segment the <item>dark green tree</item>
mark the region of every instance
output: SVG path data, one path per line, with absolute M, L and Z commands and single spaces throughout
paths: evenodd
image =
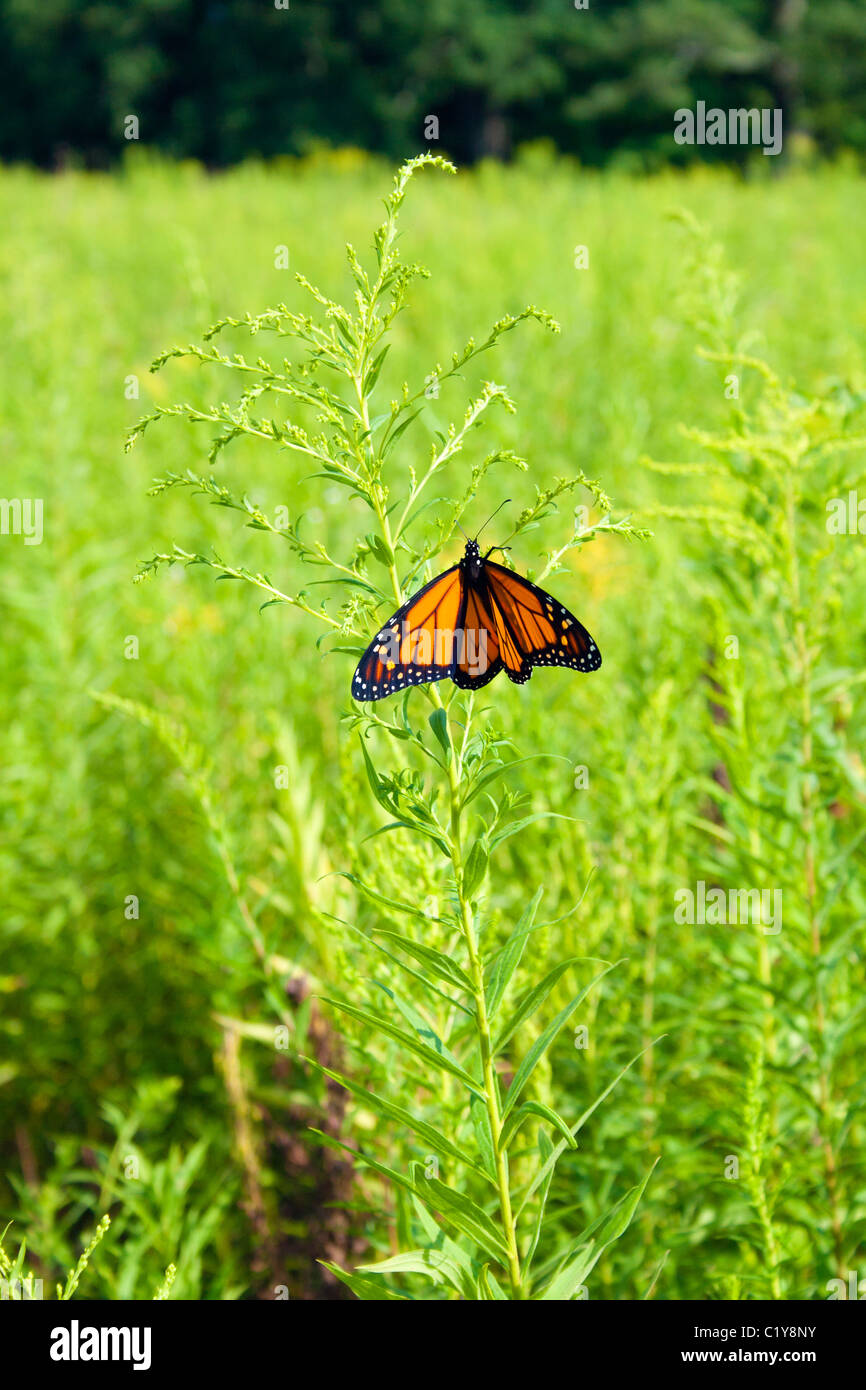
M 92 164 L 109 164 L 124 151 L 124 117 L 138 115 L 142 142 L 170 153 L 222 166 L 246 155 L 301 154 L 315 142 L 357 145 L 398 157 L 425 146 L 425 117 L 439 119 L 439 150 L 466 162 L 483 155 L 507 156 L 521 142 L 542 138 L 594 165 L 616 156 L 644 165 L 674 159 L 747 157 L 745 150 L 675 146 L 672 113 L 701 99 L 716 106 L 783 106 L 786 132 L 806 130 L 824 151 L 866 147 L 866 6 L 857 0 L 718 0 L 588 0 L 588 9 L 576 9 L 571 0 L 477 0 L 471 7 L 462 0 L 382 0 L 374 7 L 338 0 L 315 4 L 292 0 L 285 10 L 263 0 L 141 0 L 132 7 L 116 0 L 82 4 L 82 0 L 0 0 L 0 157 L 51 166 L 73 157 Z

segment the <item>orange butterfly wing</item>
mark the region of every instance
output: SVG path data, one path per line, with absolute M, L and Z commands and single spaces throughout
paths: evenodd
M 495 619 L 483 590 L 471 582 L 466 582 L 465 608 L 461 616 L 461 636 L 452 677 L 458 688 L 473 690 L 481 688 L 494 678 L 505 665 Z
M 593 639 L 574 615 L 548 593 L 516 573 L 490 561 L 484 561 L 484 570 L 490 606 L 492 610 L 506 674 L 516 683 L 523 683 L 530 678 L 533 667 L 541 665 L 565 666 L 584 672 L 594 671 L 601 666 L 601 655 Z
M 464 592 L 463 574 L 460 565 L 455 565 L 434 579 L 415 594 L 381 627 L 358 664 L 352 682 L 352 695 L 358 701 L 373 701 L 420 683 L 435 681 L 453 674 L 455 662 L 456 635 L 460 626 Z

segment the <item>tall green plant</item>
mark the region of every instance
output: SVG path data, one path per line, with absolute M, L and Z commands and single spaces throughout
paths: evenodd
M 735 331 L 737 288 L 720 249 L 692 219 L 684 215 L 693 250 L 689 281 L 700 358 L 718 371 L 729 418 L 717 429 L 682 427 L 696 455 L 691 461 L 648 461 L 653 469 L 699 491 L 692 502 L 656 506 L 655 512 L 700 527 L 706 543 L 706 577 L 702 584 L 708 627 L 706 734 L 716 759 L 714 775 L 703 780 L 706 810 L 694 822 L 704 837 L 703 864 L 708 881 L 741 892 L 760 888 L 779 896 L 773 922 L 757 914 L 726 952 L 736 986 L 733 1003 L 737 1026 L 731 1060 L 742 1078 L 742 1175 L 753 1213 L 754 1286 L 770 1298 L 813 1295 L 830 1276 L 845 1277 L 855 1261 L 853 1143 L 864 1098 L 852 1030 L 865 1008 L 853 986 L 854 944 L 863 912 L 863 883 L 856 863 L 865 837 L 863 764 L 855 740 L 864 679 L 855 647 L 838 618 L 858 580 L 857 535 L 850 535 L 850 500 L 866 482 L 860 455 L 866 441 L 866 396 L 840 379 L 810 391 L 783 380 Z M 819 1238 L 807 1245 L 800 1214 L 817 1200 Z M 793 1263 L 810 1271 L 808 1290 L 785 1274 Z M 792 1139 L 801 1162 L 793 1166 Z
M 371 1195 L 370 1174 L 385 1180 L 382 1212 L 370 1231 L 371 1243 L 397 1252 L 355 1270 L 332 1269 L 361 1298 L 403 1298 L 432 1279 L 436 1297 L 575 1299 L 596 1262 L 629 1224 L 649 1175 L 565 1246 L 548 1202 L 555 1167 L 593 1112 L 637 1058 L 621 1069 L 580 1117 L 567 1119 L 534 1092 L 537 1070 L 566 1024 L 617 963 L 566 957 L 515 992 L 515 973 L 534 936 L 544 886 L 524 885 L 522 907 L 503 923 L 490 867 L 502 845 L 550 812 L 533 810 L 508 778 L 539 752 L 523 755 L 497 731 L 491 713 L 472 695 L 431 684 L 374 707 L 352 704 L 347 723 L 357 734 L 369 789 L 386 818 L 387 848 L 377 839 L 358 845 L 343 877 L 351 890 L 347 908 L 327 920 L 352 942 L 344 980 L 334 981 L 325 1001 L 355 1067 L 344 1071 L 307 1057 L 306 1064 L 350 1093 L 361 1132 L 383 1119 L 384 1129 L 357 1147 L 324 1133 L 320 1141 L 350 1153 Z M 525 319 L 559 331 L 553 319 L 533 306 L 499 320 L 481 342 L 471 340 L 444 368 L 438 363 L 421 384 L 399 386 L 388 404 L 381 399 L 392 333 L 413 281 L 428 272 L 399 258 L 397 220 L 412 175 L 425 164 L 454 172 L 445 160 L 424 155 L 400 169 L 373 240 L 375 263 L 369 272 L 350 245 L 347 252 L 355 303 L 349 310 L 298 276 L 318 313 L 295 312 L 283 303 L 261 314 L 222 318 L 197 345 L 170 348 L 153 367 L 183 356 L 222 367 L 242 384 L 238 397 L 205 408 L 186 403 L 159 408 L 132 431 L 132 444 L 154 420 L 173 415 L 214 426 L 209 463 L 236 439 L 261 440 L 309 459 L 315 480 L 342 490 L 369 526 L 350 554 L 335 554 L 296 517 L 278 517 L 208 472 L 169 473 L 154 485 L 154 494 L 182 488 L 243 516 L 247 525 L 289 546 L 286 558 L 312 568 L 337 601 L 312 601 L 307 587 L 287 588 L 272 573 L 175 546 L 144 564 L 141 577 L 178 562 L 199 565 L 253 587 L 265 606 L 288 604 L 319 623 L 334 652 L 358 655 L 383 617 L 429 574 L 494 469 L 527 464 L 502 446 L 458 468 L 493 406 L 515 410 L 505 387 L 486 380 L 460 420 L 435 433 L 423 468 L 404 463 L 430 401 Z M 593 511 L 577 507 L 573 524 L 536 579 L 542 580 L 600 533 L 643 536 L 627 518 L 616 519 L 602 487 L 579 472 L 536 492 L 518 516 L 510 541 L 531 531 L 569 493 L 584 491 Z M 276 340 L 278 360 L 222 352 L 215 341 L 233 329 Z M 567 1003 L 541 1025 L 539 1017 L 557 985 L 572 980 Z M 356 947 L 376 965 L 373 981 L 361 978 Z M 284 340 L 295 345 L 295 357 L 279 357 Z

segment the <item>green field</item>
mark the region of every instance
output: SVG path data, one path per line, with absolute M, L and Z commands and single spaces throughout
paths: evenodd
M 537 576 L 580 526 L 615 525 L 568 549 L 544 582 L 593 632 L 605 661 L 592 677 L 544 669 L 523 687 L 499 677 L 473 701 L 485 757 L 515 762 L 466 813 L 485 850 L 472 891 L 483 954 L 498 951 L 540 888 L 534 929 L 501 1004 L 509 1010 L 560 962 L 574 958 L 497 1059 L 502 1093 L 557 1014 L 613 961 L 541 1057 L 523 1095 L 574 1123 L 620 1077 L 557 1164 L 524 1297 L 538 1294 L 592 1240 L 601 1258 L 564 1295 L 595 1299 L 824 1298 L 863 1267 L 864 1052 L 864 535 L 828 531 L 827 502 L 866 489 L 866 184 L 848 165 L 742 178 L 723 171 L 641 178 L 587 172 L 535 150 L 512 166 L 417 174 L 400 217 L 402 257 L 431 271 L 412 285 L 373 395 L 380 411 L 504 316 L 536 304 L 562 325 L 558 335 L 529 318 L 442 386 L 384 462 L 394 499 L 487 380 L 506 386 L 518 411 L 492 408 L 437 477 L 396 568 L 403 583 L 419 553 L 443 569 L 463 548 L 437 531 L 464 498 L 463 526 L 473 531 L 508 497 L 484 539 L 503 540 L 555 481 L 585 474 L 611 497 L 611 514 L 584 488 L 563 491 L 511 540 L 510 562 Z M 81 1274 L 78 1296 L 152 1299 L 174 1265 L 173 1297 L 351 1298 L 322 1260 L 349 1270 L 438 1242 L 436 1222 L 479 1268 L 466 1224 L 334 1146 L 340 1140 L 403 1177 L 429 1165 L 432 1141 L 301 1061 L 307 1056 L 422 1118 L 485 1169 L 485 1136 L 458 1080 L 318 996 L 377 1011 L 477 1071 L 471 1040 L 451 1006 L 363 936 L 390 930 L 463 962 L 451 865 L 428 837 L 397 828 L 373 796 L 358 735 L 381 776 L 413 769 L 419 796 L 432 795 L 437 768 L 416 743 L 369 724 L 348 693 L 358 635 L 375 630 L 361 589 L 327 584 L 294 545 L 182 486 L 148 497 L 152 480 L 193 470 L 273 516 L 284 507 L 301 536 L 386 593 L 377 620 L 389 612 L 388 568 L 364 540 L 377 518 L 298 453 L 244 433 L 207 463 L 217 426 L 161 419 L 126 453 L 123 439 L 139 418 L 181 400 L 203 411 L 237 401 L 244 375 L 179 357 L 151 375 L 151 359 L 226 316 L 317 309 L 293 272 L 353 309 L 345 243 L 366 263 L 394 170 L 350 152 L 208 176 L 196 167 L 134 160 L 117 176 L 0 171 L 3 498 L 44 500 L 42 544 L 0 535 L 3 694 L 0 1219 L 10 1274 L 31 1272 L 53 1297 L 107 1213 L 112 1224 Z M 205 565 L 171 565 L 133 584 L 140 565 L 174 546 L 267 578 L 342 624 L 345 634 Z M 527 1192 L 524 1262 L 540 1194 L 531 1187 L 558 1129 L 532 1109 L 508 1159 L 516 1202 Z M 701 884 L 782 903 L 778 919 L 688 924 L 678 904 Z M 408 1269 L 354 1284 L 363 1297 L 457 1298 L 461 1286 Z M 442 1154 L 438 1174 L 501 1231 L 493 1183 Z M 289 341 L 232 328 L 215 341 L 223 352 L 281 359 Z M 412 692 L 404 730 L 437 749 L 425 692 Z M 655 1166 L 625 1231 L 608 1214 Z M 522 827 L 488 859 L 483 817 Z M 428 913 L 427 922 L 365 894 L 356 880 Z M 255 413 L 295 419 L 291 402 L 271 394 Z M 509 1288 L 491 1235 L 490 1289 Z M 520 455 L 528 470 L 504 459 L 472 475 L 491 450 Z M 460 695 L 450 706 L 452 740 L 465 715 Z M 400 724 L 397 696 L 373 712 Z

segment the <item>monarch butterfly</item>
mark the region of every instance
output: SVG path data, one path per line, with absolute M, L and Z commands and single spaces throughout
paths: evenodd
M 599 669 L 602 657 L 592 637 L 573 615 L 542 588 L 489 559 L 492 549 L 482 556 L 476 539 L 468 539 L 463 558 L 418 591 L 382 626 L 360 660 L 352 680 L 352 694 L 357 701 L 375 701 L 416 684 L 450 678 L 460 689 L 475 690 L 485 685 L 504 669 L 511 682 L 522 684 L 529 680 L 535 665 L 567 666 L 586 673 Z

